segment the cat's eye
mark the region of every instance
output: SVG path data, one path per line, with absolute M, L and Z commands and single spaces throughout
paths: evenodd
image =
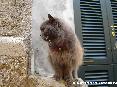
M 61 24 L 58 23 L 58 27 L 61 27 Z
M 55 22 L 55 25 L 59 27 L 62 26 L 57 22 Z

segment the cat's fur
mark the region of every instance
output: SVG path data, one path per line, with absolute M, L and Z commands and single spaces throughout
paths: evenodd
M 49 20 L 47 20 L 44 22 L 42 24 L 40 28 L 41 32 L 41 35 L 44 40 L 48 42 L 49 50 L 49 60 L 55 72 L 55 75 L 54 76 L 56 80 L 60 80 L 62 79 L 66 81 L 66 80 L 70 79 L 77 78 L 77 71 L 79 67 L 82 63 L 83 59 L 83 50 L 79 41 L 75 33 L 73 32 L 71 27 L 64 21 L 58 18 L 52 17 L 49 13 L 48 16 Z

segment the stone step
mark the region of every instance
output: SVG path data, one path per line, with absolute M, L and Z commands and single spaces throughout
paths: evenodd
M 16 56 L 26 56 L 26 48 L 24 43 L 23 42 L 23 38 L 17 37 L 0 37 L 0 55 L 13 56 L 11 57 Z
M 15 87 L 20 86 L 21 81 L 28 76 L 28 71 L 31 71 L 29 70 L 30 68 L 29 69 L 30 65 L 29 67 L 30 60 L 29 62 L 30 57 L 28 52 L 30 52 L 30 49 L 29 45 L 31 44 L 27 44 L 30 42 L 29 39 L 25 38 L 27 39 L 20 37 L 0 37 L 0 86 L 4 87 L 6 86 L 11 87 Z

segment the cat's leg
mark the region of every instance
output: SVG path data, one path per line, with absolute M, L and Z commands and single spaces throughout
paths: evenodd
M 75 82 L 74 87 L 81 87 L 81 85 L 80 84 L 76 84 L 80 82 L 78 78 L 78 69 L 80 68 L 76 67 L 75 67 L 72 72 L 72 75 L 74 79 L 74 84 Z
M 72 72 L 72 75 L 74 79 L 78 79 L 78 67 L 75 67 Z
M 57 63 L 52 61 L 52 58 L 49 54 L 49 60 L 52 67 L 55 73 L 53 77 L 57 80 L 56 81 L 62 80 L 63 76 L 62 69 Z
M 69 68 L 65 67 L 63 70 L 63 79 L 66 83 L 66 85 L 65 83 L 66 87 L 75 87 L 73 85 L 73 81 L 72 70 Z
M 56 68 L 55 71 L 54 77 L 56 80 L 57 81 L 63 80 L 62 79 L 63 75 L 61 70 Z

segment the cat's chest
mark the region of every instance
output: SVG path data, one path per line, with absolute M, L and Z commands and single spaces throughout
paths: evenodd
M 53 51 L 61 52 L 64 51 L 68 51 L 73 48 L 73 43 L 69 41 L 66 41 L 58 43 L 53 43 L 49 44 L 49 49 Z

